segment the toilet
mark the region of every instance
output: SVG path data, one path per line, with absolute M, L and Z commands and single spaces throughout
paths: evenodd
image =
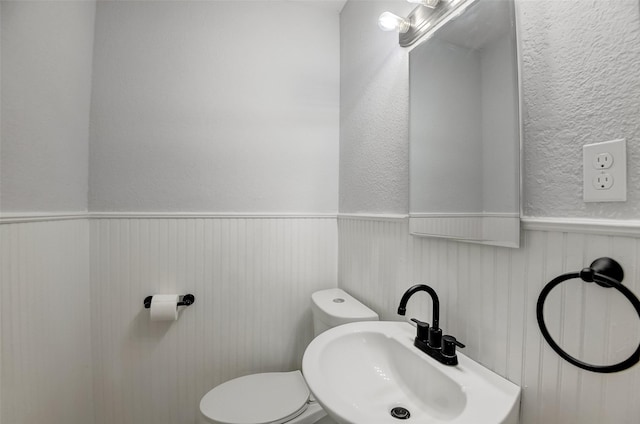
M 326 416 L 326 412 L 322 408 L 313 398 L 300 371 L 252 374 L 234 379 L 217 386 L 204 395 L 200 403 L 200 411 L 205 423 L 222 424 L 304 424 L 321 423 Z M 314 337 L 333 327 L 351 322 L 362 321 L 374 321 L 379 319 L 377 314 L 341 289 L 328 289 L 312 293 L 312 306 Z

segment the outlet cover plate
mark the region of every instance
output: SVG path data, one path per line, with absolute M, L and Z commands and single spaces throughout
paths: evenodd
M 610 141 L 585 145 L 583 147 L 583 198 L 584 202 L 606 202 L 627 201 L 626 142 L 625 138 Z M 604 166 L 599 165 L 603 158 L 611 159 L 611 163 Z M 613 183 L 599 186 L 598 181 L 610 181 Z

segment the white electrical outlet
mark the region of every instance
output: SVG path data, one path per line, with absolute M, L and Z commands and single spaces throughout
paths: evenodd
M 594 168 L 601 169 L 606 169 L 610 168 L 613 164 L 613 157 L 611 153 L 605 152 L 606 153 L 601 153 L 596 155 L 593 162 Z
M 586 202 L 603 202 L 626 201 L 626 143 L 625 138 L 611 141 L 591 144 L 583 146 L 583 200 Z
M 613 184 L 613 178 L 610 174 L 606 173 L 601 173 L 603 174 L 599 174 L 593 179 L 593 184 L 597 191 L 598 190 L 607 190 L 612 188 Z

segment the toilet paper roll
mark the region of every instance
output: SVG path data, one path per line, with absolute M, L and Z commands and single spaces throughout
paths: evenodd
M 178 313 L 177 304 L 179 300 L 179 294 L 162 295 L 157 294 L 152 296 L 150 311 L 150 321 L 174 321 L 178 319 Z

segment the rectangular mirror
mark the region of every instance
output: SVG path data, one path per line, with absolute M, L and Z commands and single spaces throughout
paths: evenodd
M 476 243 L 519 248 L 520 228 L 520 169 L 521 129 L 517 45 L 514 4 L 512 0 L 476 0 L 463 13 L 444 25 L 410 52 L 410 233 L 417 236 L 441 237 Z

